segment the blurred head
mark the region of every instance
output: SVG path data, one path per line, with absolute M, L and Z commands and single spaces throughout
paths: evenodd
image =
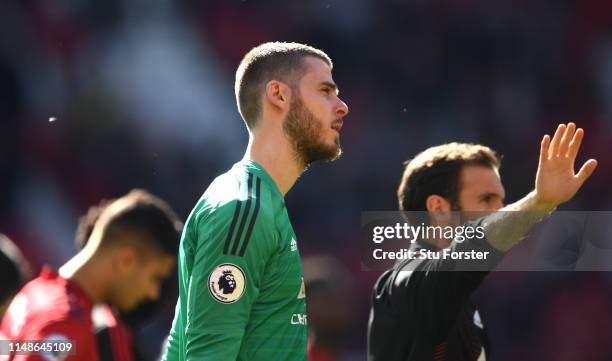
M 429 148 L 418 154 L 415 158 L 404 163 L 405 169 L 398 190 L 399 211 L 428 211 L 429 219 L 416 219 L 416 215 L 406 214 L 410 221 L 417 224 L 421 222 L 430 223 L 436 214 L 453 211 L 476 212 L 483 212 L 488 213 L 502 208 L 505 196 L 505 192 L 501 182 L 499 174 L 500 160 L 494 151 L 483 145 L 460 143 L 453 142 Z
M 353 278 L 348 269 L 337 259 L 330 256 L 312 256 L 304 259 L 303 264 L 304 281 L 308 300 L 307 305 L 308 324 L 311 335 L 311 341 L 327 349 L 335 349 L 339 348 L 347 331 L 351 324 L 351 311 L 350 303 L 346 300 L 351 298 Z
M 175 213 L 164 201 L 143 190 L 135 190 L 118 199 L 102 202 L 100 206 L 93 207 L 82 217 L 77 231 L 76 242 L 86 250 L 91 247 L 97 259 L 104 259 L 109 265 L 110 274 L 105 302 L 116 306 L 123 311 L 130 311 L 146 300 L 158 300 L 162 282 L 169 276 L 175 267 L 182 225 Z
M 0 288 L 0 320 L 1 320 L 13 297 L 19 290 L 26 281 L 30 278 L 31 274 L 29 266 L 18 248 L 9 238 L 0 233 L 0 285 L 3 285 Z
M 247 53 L 240 64 L 236 73 L 235 91 L 239 110 L 250 132 L 254 132 L 261 127 L 264 118 L 271 114 L 277 115 L 281 121 L 279 125 L 292 145 L 297 160 L 304 165 L 321 160 L 333 160 L 339 157 L 341 153 L 339 134 L 343 118 L 348 112 L 348 107 L 338 96 L 338 89 L 331 75 L 333 64 L 329 57 L 322 51 L 303 44 L 274 42 L 262 44 Z

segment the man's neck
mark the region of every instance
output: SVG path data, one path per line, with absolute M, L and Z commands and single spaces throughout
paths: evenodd
M 60 276 L 71 281 L 76 282 L 79 286 L 87 295 L 94 304 L 103 302 L 104 298 L 101 275 L 101 271 L 95 262 L 85 255 L 83 250 L 76 255 L 62 266 L 60 267 L 59 272 Z
M 286 137 L 272 136 L 265 137 L 262 133 L 255 136 L 250 136 L 248 145 L 243 159 L 248 159 L 253 160 L 260 164 L 273 179 L 283 196 L 287 194 L 298 178 L 304 170 L 305 166 L 300 164 L 295 158 L 293 150 Z

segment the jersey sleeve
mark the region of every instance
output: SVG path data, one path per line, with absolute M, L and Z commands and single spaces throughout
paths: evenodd
M 272 214 L 261 204 L 260 197 L 254 199 L 250 198 L 246 200 L 229 202 L 209 212 L 197 215 L 195 236 L 197 240 L 194 251 L 192 270 L 187 287 L 186 324 L 184 324 L 186 359 L 191 360 L 222 361 L 235 360 L 239 353 L 253 304 L 258 297 L 262 286 L 266 264 L 272 255 L 277 251 L 279 235 Z
M 23 355 L 18 354 L 14 356 L 13 361 L 85 361 L 98 360 L 98 355 L 93 333 L 93 330 L 84 330 L 82 322 L 72 319 L 67 319 L 54 322 L 42 328 L 36 335 L 32 335 L 29 339 L 44 342 L 50 342 L 58 346 L 53 346 L 53 350 L 46 352 L 42 350 L 34 353 Z M 65 352 L 58 351 L 61 344 L 68 346 Z

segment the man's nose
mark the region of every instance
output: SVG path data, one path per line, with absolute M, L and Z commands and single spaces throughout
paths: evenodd
M 349 109 L 346 103 L 339 98 L 338 97 L 338 102 L 335 109 L 335 113 L 337 117 L 344 117 L 349 113 Z
M 160 292 L 160 286 L 158 285 L 154 285 L 156 286 L 151 287 L 148 294 L 148 298 L 153 301 L 155 301 L 159 298 Z

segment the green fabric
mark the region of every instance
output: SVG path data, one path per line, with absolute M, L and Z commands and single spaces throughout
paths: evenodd
M 295 235 L 286 210 L 283 196 L 272 179 L 262 167 L 254 161 L 246 160 L 235 164 L 231 170 L 215 179 L 192 211 L 186 223 L 181 240 L 179 254 L 179 298 L 172 327 L 162 360 L 173 361 L 197 360 L 244 361 L 296 360 L 305 361 L 307 332 L 304 289 L 301 262 Z

